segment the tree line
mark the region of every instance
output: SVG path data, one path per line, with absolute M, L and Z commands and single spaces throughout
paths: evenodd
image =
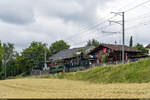
M 53 43 L 48 47 L 47 47 L 45 43 L 39 42 L 37 42 L 33 41 L 28 47 L 24 49 L 19 53 L 16 51 L 15 50 L 14 44 L 10 43 L 4 43 L 0 42 L 0 79 L 4 79 L 8 77 L 17 76 L 19 75 L 24 76 L 30 75 L 31 70 L 34 69 L 42 69 L 42 64 L 44 64 L 44 53 L 46 50 L 47 54 L 47 59 L 51 56 L 62 50 L 70 48 L 70 45 L 64 41 L 62 40 L 60 40 Z M 99 45 L 99 41 L 98 41 L 94 39 L 87 41 L 86 47 L 87 46 L 95 46 L 95 47 Z M 142 46 L 142 50 L 144 47 L 142 45 L 139 44 L 137 45 L 138 49 L 141 49 L 141 45 Z

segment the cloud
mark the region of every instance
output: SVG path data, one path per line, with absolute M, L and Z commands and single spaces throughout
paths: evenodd
M 61 40 L 62 39 L 69 43 L 73 47 L 84 46 L 88 40 L 94 38 L 104 43 L 114 43 L 116 40 L 119 45 L 122 41 L 122 33 L 118 34 L 102 33 L 102 31 L 106 31 L 110 32 L 121 31 L 121 26 L 113 23 L 110 27 L 107 19 L 113 16 L 109 13 L 112 11 L 122 11 L 129 8 L 134 6 L 143 1 L 138 0 L 133 4 L 131 0 L 1 0 L 0 3 L 0 39 L 3 42 L 9 42 L 14 43 L 16 48 L 20 51 L 25 48 L 29 46 L 32 41 L 39 41 L 48 43 L 49 45 L 57 40 Z M 149 20 L 142 17 L 138 17 L 139 15 L 143 15 L 144 13 L 148 13 L 149 6 L 145 6 L 141 7 L 130 12 L 125 14 L 126 22 L 126 28 L 133 26 L 135 27 L 125 31 L 126 39 L 126 44 L 128 44 L 130 36 L 132 35 L 134 39 L 134 43 L 140 42 L 138 43 L 146 44 L 150 43 L 149 39 L 149 25 L 145 26 L 138 27 L 138 29 L 134 26 L 142 22 L 148 22 Z M 119 16 L 111 20 L 121 20 L 120 16 Z M 135 16 L 137 18 L 135 21 Z
M 98 6 L 98 5 L 103 6 L 104 6 L 104 4 L 108 1 L 110 0 L 50 0 L 52 1 L 46 0 L 42 0 L 38 2 L 37 8 L 39 12 L 37 13 L 43 14 L 47 16 L 48 16 L 52 17 L 50 16 L 58 17 L 62 19 L 67 22 L 69 21 L 73 21 L 79 23 L 92 23 L 98 20 L 94 20 L 96 19 L 96 10 Z
M 0 3 L 0 20 L 1 20 L 8 23 L 17 24 L 25 24 L 30 23 L 34 21 L 34 13 L 33 9 L 34 5 L 33 4 L 33 0 L 1 0 Z

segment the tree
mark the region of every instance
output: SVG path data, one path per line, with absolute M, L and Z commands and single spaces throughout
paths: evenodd
M 30 46 L 28 48 L 24 49 L 22 53 L 21 52 L 22 56 L 17 58 L 17 59 L 21 61 L 19 63 L 18 61 L 18 66 L 22 66 L 20 65 L 23 64 L 21 65 L 25 67 L 21 69 L 24 69 L 21 71 L 25 72 L 26 75 L 29 75 L 32 69 L 37 68 L 37 69 L 41 69 L 44 67 L 40 64 L 44 64 L 44 56 L 45 48 L 47 52 L 49 52 L 48 48 L 45 46 L 46 45 L 40 42 L 32 42 Z M 48 53 L 47 54 L 48 56 Z
M 97 47 L 99 44 L 99 42 L 97 40 L 93 39 L 88 41 L 86 46 L 93 46 Z
M 51 46 L 49 48 L 51 55 L 55 54 L 62 50 L 67 49 L 71 48 L 70 47 L 70 45 L 65 42 L 66 41 L 60 40 L 58 41 L 57 41 L 51 44 Z
M 145 49 L 147 48 L 143 48 L 145 47 L 141 44 L 137 43 L 135 47 L 137 49 L 142 51 L 142 53 L 146 53 L 149 52 Z
M 132 47 L 133 45 L 133 40 L 132 35 L 130 38 L 129 47 Z
M 3 49 L 2 47 L 1 40 L 0 43 L 0 79 L 2 79 L 4 72 L 4 70 L 2 62 Z
M 9 70 L 10 66 L 13 67 L 11 66 L 13 65 L 8 66 L 6 65 L 10 62 L 9 61 L 13 59 L 14 53 L 14 45 L 10 43 L 5 44 L 7 43 L 3 43 L 3 47 L 1 48 L 3 48 L 2 57 L 2 62 L 5 69 L 5 79 L 7 76 L 7 72 L 9 72 Z

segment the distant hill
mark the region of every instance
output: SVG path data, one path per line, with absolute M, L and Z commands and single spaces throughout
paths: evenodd
M 101 67 L 96 67 L 89 69 L 85 71 L 81 71 L 69 73 L 60 73 L 51 77 L 56 78 L 62 79 L 77 80 L 88 81 L 94 83 L 143 83 L 150 82 L 150 58 L 146 58 L 148 59 L 142 59 L 136 62 L 132 63 L 127 63 L 123 65 L 124 64 L 117 65 L 113 65 Z

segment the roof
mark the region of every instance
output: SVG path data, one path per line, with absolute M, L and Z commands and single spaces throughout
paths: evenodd
M 117 51 L 122 51 L 122 45 L 108 44 L 102 44 L 104 43 L 101 44 L 97 47 L 91 51 L 91 53 L 95 51 L 100 47 L 103 47 L 111 49 Z M 129 47 L 125 45 L 125 52 L 140 52 L 142 51 L 135 49 L 137 48 Z
M 146 46 L 146 48 L 150 48 L 150 44 Z
M 61 60 L 71 58 L 72 58 L 74 53 L 75 55 L 78 51 L 79 52 L 80 49 L 83 49 L 89 52 L 90 51 L 94 49 L 96 47 L 92 46 L 86 46 L 88 47 L 83 47 L 70 49 L 66 49 L 61 51 L 50 57 L 50 59 L 55 60 Z

